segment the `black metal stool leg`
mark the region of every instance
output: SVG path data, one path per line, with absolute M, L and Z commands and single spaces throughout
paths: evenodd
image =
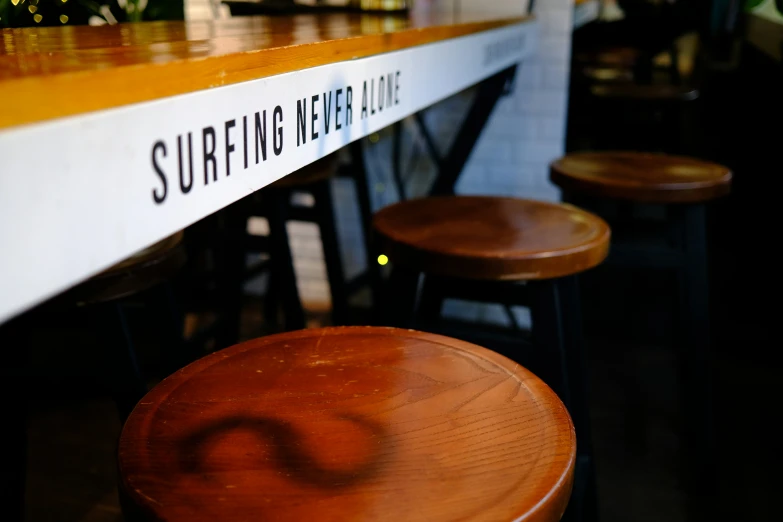
M 364 160 L 362 140 L 357 140 L 350 145 L 352 159 L 351 168 L 351 176 L 354 182 L 361 218 L 361 223 L 367 261 L 367 271 L 369 275 L 371 297 L 374 315 L 372 322 L 379 325 L 383 322 L 380 313 L 381 308 L 380 304 L 383 282 L 380 267 L 376 261 L 378 253 L 374 247 L 372 235 L 372 204 L 367 171 Z
M 126 317 L 121 304 L 116 302 L 111 302 L 92 306 L 88 312 L 92 319 L 95 330 L 98 334 L 106 355 L 107 367 L 105 377 L 109 389 L 116 404 L 121 421 L 124 422 L 140 399 L 146 394 L 147 389 L 145 381 L 140 370 Z
M 198 358 L 200 354 L 188 350 L 188 345 L 184 339 L 184 315 L 175 291 L 174 285 L 170 281 L 166 281 L 156 289 L 161 298 L 163 309 L 162 311 L 165 316 L 165 323 L 166 333 L 171 345 L 166 347 L 167 371 L 172 372 L 176 371 Z
M 583 340 L 577 280 L 576 275 L 552 280 L 530 282 L 532 297 L 531 307 L 533 343 L 541 358 L 540 372 L 542 377 L 558 394 L 568 409 L 574 423 L 577 435 L 577 463 L 573 495 L 563 520 L 586 522 L 597 520 L 597 497 L 589 415 L 587 358 Z
M 425 325 L 435 325 L 440 318 L 445 298 L 445 294 L 443 286 L 443 281 L 436 277 L 425 275 L 421 291 L 420 301 L 416 316 L 417 328 L 419 320 Z
M 334 215 L 334 210 L 331 180 L 327 179 L 321 181 L 314 186 L 312 192 L 315 200 L 315 204 L 324 255 L 332 302 L 332 321 L 335 326 L 345 324 L 347 318 L 348 298 L 344 270 Z
M 236 344 L 239 340 L 240 335 L 245 259 L 245 252 L 242 244 L 246 234 L 246 217 L 236 205 L 224 210 L 221 216 L 221 243 L 220 248 L 216 253 L 216 259 L 218 267 L 220 311 L 220 326 L 216 335 L 216 348 L 221 349 Z
M 269 271 L 265 295 L 263 297 L 263 314 L 266 324 L 277 327 L 279 319 L 278 315 L 279 299 L 276 280 L 274 271 L 274 267 Z
M 383 324 L 403 328 L 412 328 L 415 320 L 419 281 L 420 274 L 403 267 L 392 267 L 390 275 L 384 286 L 384 290 L 381 295 L 380 311 Z
M 296 278 L 288 233 L 286 227 L 290 193 L 285 190 L 272 194 L 266 199 L 267 215 L 269 226 L 269 234 L 271 245 L 272 277 L 276 278 L 276 291 L 284 310 L 286 330 L 296 330 L 305 328 L 306 324 L 304 312 L 296 283 Z
M 570 386 L 572 415 L 577 429 L 577 478 L 574 488 L 580 501 L 578 513 L 571 519 L 585 521 L 594 521 L 598 519 L 597 490 L 592 442 L 589 402 L 589 373 L 587 351 L 584 340 L 581 316 L 581 304 L 578 285 L 578 277 L 574 275 L 556 280 L 559 288 L 562 319 L 565 327 L 563 331 L 565 348 L 567 377 L 571 382 Z
M 684 261 L 679 273 L 679 310 L 680 314 L 678 342 L 679 346 L 680 370 L 679 380 L 682 397 L 682 413 L 686 435 L 685 454 L 689 464 L 686 471 L 691 489 L 701 489 L 703 493 L 710 488 L 710 482 L 714 477 L 715 446 L 711 408 L 711 374 L 709 322 L 708 271 L 706 237 L 705 209 L 703 205 L 688 205 L 672 209 L 673 217 L 681 230 L 681 247 L 684 252 Z

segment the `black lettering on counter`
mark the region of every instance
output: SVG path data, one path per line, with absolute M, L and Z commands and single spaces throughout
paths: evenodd
M 340 96 L 342 95 L 343 89 L 337 89 L 335 93 L 335 99 L 336 97 L 335 106 L 335 126 L 336 130 L 341 130 L 342 126 L 339 119 L 342 108 L 340 100 Z
M 283 131 L 282 126 L 278 126 L 278 120 L 282 125 L 283 118 L 283 114 L 282 109 L 279 105 L 275 107 L 273 115 L 273 147 L 275 155 L 278 156 L 281 154 L 283 147 Z
M 192 188 L 194 179 L 193 170 L 193 155 L 192 132 L 188 132 L 188 166 L 189 176 L 186 184 L 185 177 L 183 152 L 182 135 L 178 135 L 177 139 L 178 147 L 178 155 L 179 177 L 180 189 L 183 194 L 187 194 Z
M 384 88 L 385 82 L 385 78 L 382 74 L 379 79 L 378 100 L 378 110 L 381 111 L 383 110 L 384 102 L 385 89 Z
M 202 141 L 203 163 L 204 185 L 209 185 L 209 178 L 208 174 L 210 163 L 212 167 L 213 181 L 217 182 L 217 162 L 215 156 L 216 142 L 215 131 L 213 127 L 209 126 L 202 129 Z M 209 148 L 207 145 L 207 137 L 209 137 L 211 142 Z
M 394 104 L 397 105 L 400 103 L 399 99 L 400 75 L 400 71 L 396 71 L 395 76 L 395 99 Z
M 375 78 L 371 79 L 370 98 L 370 103 L 371 113 L 373 116 L 376 112 L 375 105 L 375 86 L 374 79 Z
M 346 95 L 346 126 L 347 126 L 352 124 L 352 103 L 353 91 L 351 86 L 348 85 Z
M 243 144 L 244 146 L 243 151 L 244 169 L 246 170 L 248 167 L 248 141 L 247 130 L 248 132 L 247 125 L 247 116 L 243 116 Z
M 266 109 L 260 115 L 259 111 L 255 113 L 255 137 L 254 141 L 255 145 L 255 163 L 259 164 L 259 149 L 264 162 L 267 158 L 266 137 Z
M 387 106 L 393 104 L 394 92 L 394 76 L 392 73 L 388 73 L 386 82 L 387 88 L 386 98 L 385 96 Z
M 330 128 L 330 119 L 331 107 L 332 93 L 330 90 L 328 93 L 328 99 L 327 97 L 327 93 L 323 93 L 324 116 L 325 134 L 329 134 Z
M 299 146 L 303 143 L 306 143 L 306 98 L 302 100 L 297 100 L 297 146 Z M 300 142 L 300 131 L 301 132 L 301 144 Z
M 256 166 L 267 161 L 268 131 L 271 130 L 271 148 L 276 157 L 283 153 L 285 131 L 282 105 L 277 104 L 272 111 L 271 129 L 268 128 L 266 109 L 247 113 L 241 116 L 241 130 L 239 117 L 221 120 L 194 130 L 180 132 L 172 137 L 176 142 L 159 139 L 152 144 L 150 159 L 155 178 L 151 191 L 154 204 L 162 204 L 169 196 L 167 174 L 177 169 L 179 183 L 173 181 L 172 188 L 176 192 L 177 186 L 182 196 L 191 193 L 203 174 L 203 187 L 215 183 L 223 176 L 231 177 L 233 160 L 235 177 L 244 170 L 253 172 L 251 156 L 254 148 Z M 339 88 L 309 95 L 296 101 L 296 118 L 289 121 L 289 125 L 296 125 L 297 148 L 307 144 L 308 137 L 313 142 L 335 130 L 339 131 L 353 124 L 354 90 L 352 85 L 344 85 Z M 360 119 L 364 120 L 400 104 L 400 70 L 379 74 L 375 74 L 362 81 Z M 241 146 L 242 169 L 238 169 L 235 156 Z M 177 150 L 171 157 L 167 156 L 169 148 Z M 198 163 L 202 168 L 202 173 L 198 173 Z
M 316 123 L 318 119 L 318 115 L 316 113 L 316 104 L 319 99 L 319 95 L 312 95 L 311 102 L 311 137 L 313 141 L 317 139 L 319 135 L 316 129 Z
M 365 119 L 368 115 L 367 96 L 367 82 L 365 81 L 364 80 L 363 85 L 362 104 L 361 119 Z
M 226 176 L 230 176 L 230 155 L 235 149 L 235 145 L 231 142 L 229 130 L 237 125 L 234 119 L 225 122 L 225 147 L 226 169 Z
M 165 159 L 167 152 L 165 144 L 161 139 L 153 145 L 152 154 L 151 153 L 153 167 L 162 182 L 162 194 L 158 193 L 157 189 L 153 189 L 152 193 L 153 199 L 156 204 L 160 204 L 165 201 L 167 194 L 167 180 L 165 174 L 158 163 L 157 156 L 157 152 L 160 151 Z

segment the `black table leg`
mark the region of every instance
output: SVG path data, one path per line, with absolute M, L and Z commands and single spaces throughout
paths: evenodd
M 460 129 L 446 156 L 440 161 L 437 177 L 430 191 L 431 195 L 454 194 L 454 188 L 471 153 L 494 109 L 500 97 L 506 93 L 507 87 L 515 74 L 517 65 L 515 65 L 492 76 L 480 83 L 476 96 Z

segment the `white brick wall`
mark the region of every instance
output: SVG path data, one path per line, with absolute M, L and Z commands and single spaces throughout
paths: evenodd
M 559 191 L 548 182 L 548 163 L 564 153 L 565 128 L 573 7 L 573 0 L 537 0 L 535 10 L 540 26 L 540 38 L 537 54 L 524 62 L 518 70 L 513 94 L 500 101 L 466 166 L 456 190 L 460 193 L 500 194 L 555 201 L 559 199 Z M 294 236 L 293 251 L 300 292 L 304 302 L 323 304 L 328 295 L 322 252 L 316 228 L 289 227 Z M 338 231 L 347 274 L 355 274 L 366 266 L 361 227 L 354 189 L 349 181 L 334 180 L 334 193 Z M 367 161 L 370 169 L 373 205 L 376 209 L 396 201 L 398 197 L 391 178 L 389 132 L 382 132 L 378 143 L 368 144 Z M 407 186 L 410 196 L 423 196 L 432 180 L 433 169 L 414 126 L 407 120 L 403 148 L 406 158 L 402 168 L 410 175 Z M 467 109 L 472 93 L 468 92 L 452 97 L 429 110 L 425 118 L 442 151 L 446 150 Z M 451 316 L 509 324 L 504 311 L 498 306 L 480 306 L 468 303 L 448 302 L 444 312 Z M 527 0 L 461 0 L 462 11 L 494 9 L 506 10 L 510 4 L 524 12 Z M 523 324 L 530 320 L 526 310 L 515 308 L 514 313 Z M 415 167 L 409 163 L 411 155 L 419 157 Z

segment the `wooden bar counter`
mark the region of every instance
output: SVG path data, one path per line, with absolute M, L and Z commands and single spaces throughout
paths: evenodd
M 93 27 L 83 25 L 0 30 L 0 96 L 5 101 L 0 124 L 0 322 L 76 284 L 128 256 L 349 143 L 378 130 L 458 92 L 512 68 L 533 50 L 536 39 L 534 20 L 516 11 L 502 12 L 494 7 L 492 14 L 413 10 L 409 16 L 339 14 L 233 18 L 211 22 L 156 22 Z

